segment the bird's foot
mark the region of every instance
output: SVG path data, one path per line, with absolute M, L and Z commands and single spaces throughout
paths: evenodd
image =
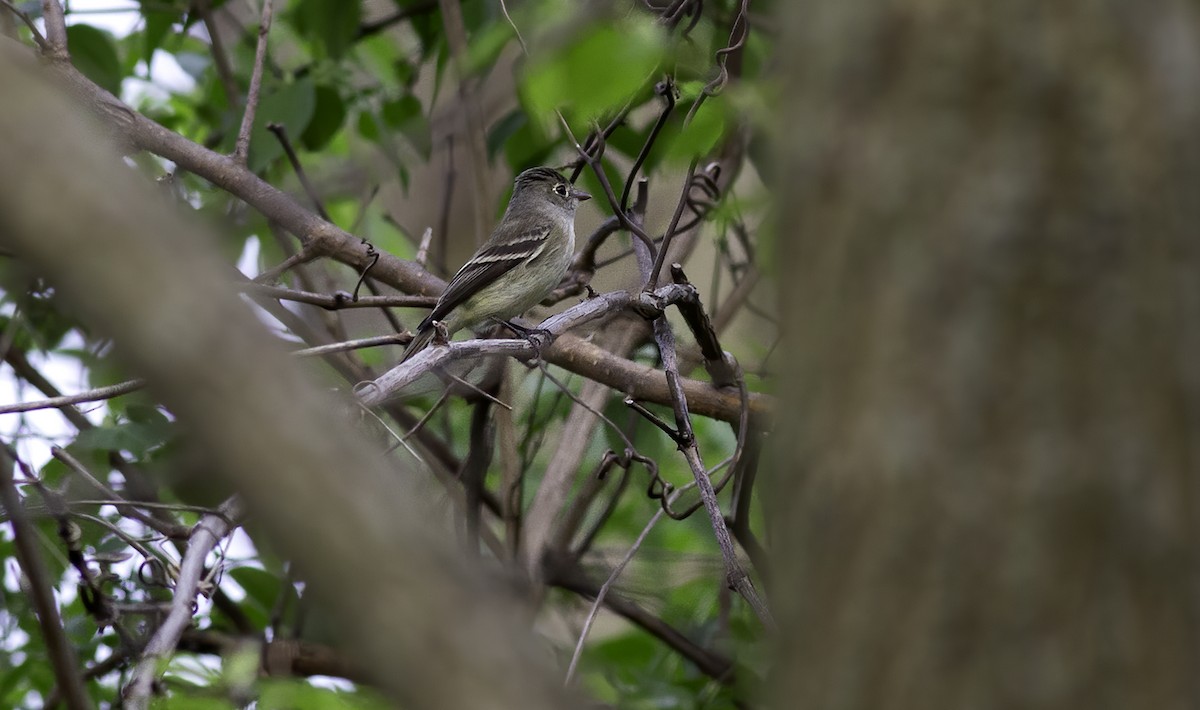
M 436 346 L 444 346 L 449 344 L 449 334 L 445 324 L 441 321 L 434 320 L 431 324 L 434 330 L 434 334 L 432 340 L 432 344 Z
M 536 362 L 541 360 L 541 350 L 552 341 L 553 335 L 549 330 L 538 328 L 529 328 L 510 321 L 499 321 L 503 326 L 509 329 L 519 337 L 523 338 L 528 341 L 534 352 L 531 362 Z

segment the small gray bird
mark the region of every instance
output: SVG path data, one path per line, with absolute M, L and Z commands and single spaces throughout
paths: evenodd
M 401 360 L 406 361 L 427 345 L 434 335 L 434 321 L 442 322 L 449 334 L 490 320 L 501 321 L 518 316 L 542 300 L 560 283 L 573 257 L 575 244 L 574 219 L 578 204 L 590 198 L 589 194 L 577 189 L 560 172 L 544 167 L 534 167 L 517 176 L 512 196 L 501 221 L 486 241 L 453 277 L 431 312 L 419 325 Z

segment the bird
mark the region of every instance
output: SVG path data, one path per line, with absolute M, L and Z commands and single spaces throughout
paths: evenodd
M 434 338 L 436 323 L 441 323 L 448 335 L 489 321 L 506 321 L 521 314 L 542 300 L 560 283 L 573 258 L 575 241 L 574 220 L 578 205 L 592 196 L 577 188 L 558 171 L 548 167 L 535 167 L 523 171 L 515 178 L 513 192 L 502 218 L 488 238 L 452 278 L 429 314 L 418 326 L 401 359 L 404 363 L 425 347 Z

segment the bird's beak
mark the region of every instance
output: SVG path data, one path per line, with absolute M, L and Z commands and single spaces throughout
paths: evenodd
M 580 201 L 585 201 L 591 199 L 591 195 L 588 193 L 578 189 L 572 186 L 570 196 Z

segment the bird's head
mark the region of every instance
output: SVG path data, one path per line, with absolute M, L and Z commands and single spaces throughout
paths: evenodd
M 555 205 L 567 210 L 573 212 L 580 202 L 590 199 L 591 195 L 577 188 L 559 172 L 548 167 L 536 167 L 525 170 L 516 177 L 512 200 L 532 198 L 544 199 Z

